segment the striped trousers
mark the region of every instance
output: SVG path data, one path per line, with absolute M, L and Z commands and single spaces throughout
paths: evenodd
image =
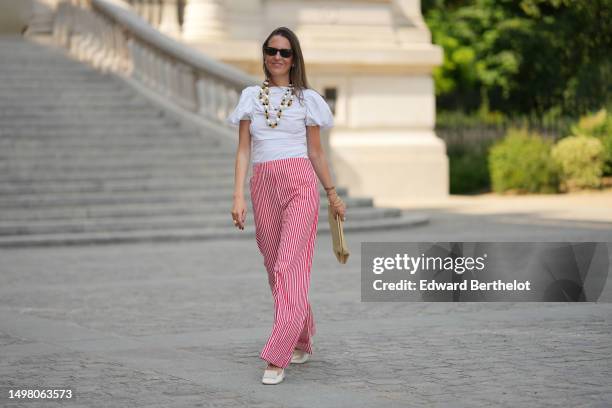
M 263 258 L 274 303 L 274 324 L 270 335 L 259 357 L 279 367 L 289 366 L 294 348 L 300 349 L 312 354 L 311 337 L 316 333 L 312 310 L 308 297 L 312 261 L 317 230 L 320 200 L 317 177 L 309 158 L 295 157 L 254 163 L 251 177 L 249 181 L 256 233 L 256 241 Z

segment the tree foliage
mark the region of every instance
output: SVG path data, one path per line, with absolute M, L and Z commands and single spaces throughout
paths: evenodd
M 561 114 L 574 116 L 609 104 L 612 93 L 612 65 L 610 55 L 612 48 L 612 0 L 422 0 L 423 14 L 432 33 L 433 42 L 444 48 L 444 64 L 434 70 L 438 108 L 470 112 L 480 109 L 499 111 L 509 114 Z

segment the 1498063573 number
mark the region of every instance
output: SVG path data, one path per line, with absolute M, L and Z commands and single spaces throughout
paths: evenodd
M 10 399 L 69 399 L 73 397 L 72 389 L 15 389 L 17 390 L 10 389 L 8 397 Z

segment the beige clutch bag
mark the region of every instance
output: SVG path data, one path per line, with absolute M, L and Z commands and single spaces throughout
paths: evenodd
M 333 251 L 336 257 L 340 263 L 344 264 L 347 262 L 349 255 L 348 249 L 343 232 L 343 222 L 340 217 L 335 217 L 331 206 L 328 206 L 328 216 L 332 241 Z

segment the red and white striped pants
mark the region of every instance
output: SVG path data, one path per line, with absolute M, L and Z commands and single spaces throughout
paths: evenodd
M 269 284 L 273 295 L 275 313 L 272 331 L 260 355 L 261 358 L 279 367 L 289 366 L 294 348 L 312 353 L 311 337 L 315 334 L 315 328 L 313 315 L 308 297 L 312 261 L 317 230 L 320 200 L 317 177 L 309 158 L 295 157 L 255 163 L 249 183 L 254 215 L 257 244 L 263 256 Z

